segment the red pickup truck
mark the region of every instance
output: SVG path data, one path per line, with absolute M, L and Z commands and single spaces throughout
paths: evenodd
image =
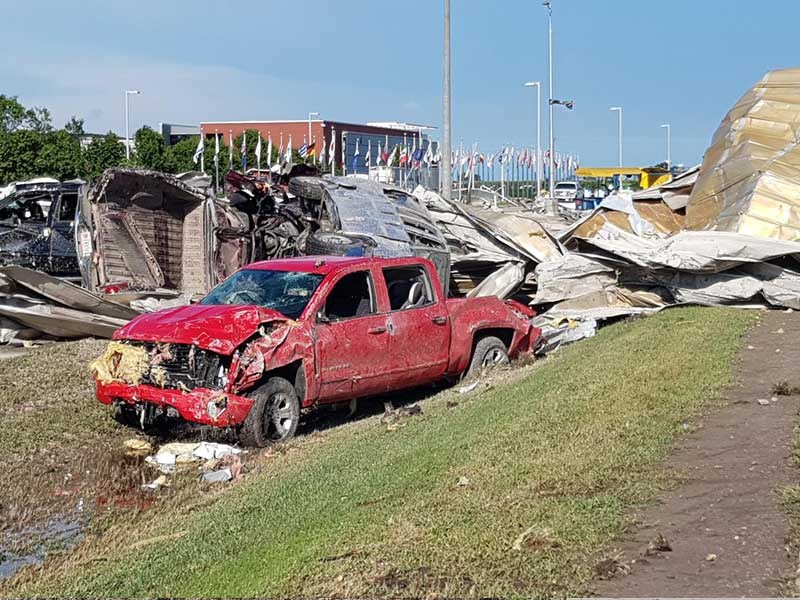
M 302 411 L 323 403 L 335 403 L 425 384 L 450 376 L 473 373 L 490 364 L 506 362 L 509 358 L 533 348 L 540 331 L 529 324 L 533 312 L 523 305 L 494 297 L 446 299 L 434 265 L 422 258 L 303 257 L 253 263 L 231 275 L 197 304 L 141 315 L 117 331 L 106 352 L 92 364 L 99 401 L 115 405 L 118 419 L 143 423 L 164 415 L 215 426 L 237 428 L 242 444 L 261 446 L 293 437 Z

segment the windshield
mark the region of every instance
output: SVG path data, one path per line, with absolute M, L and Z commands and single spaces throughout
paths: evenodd
M 298 318 L 305 308 L 322 279 L 322 275 L 310 273 L 251 269 L 238 271 L 211 291 L 200 303 L 204 305 L 255 305 L 273 309 L 292 319 Z
M 556 191 L 561 189 L 566 190 L 573 190 L 577 189 L 577 184 L 572 182 L 565 182 L 563 183 L 557 183 L 555 187 Z

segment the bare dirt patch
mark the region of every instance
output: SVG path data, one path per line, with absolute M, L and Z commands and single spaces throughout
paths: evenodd
M 594 593 L 605 597 L 772 596 L 780 594 L 786 577 L 795 569 L 786 547 L 790 524 L 781 504 L 780 488 L 796 480 L 797 473 L 791 462 L 793 430 L 800 405 L 800 397 L 775 394 L 775 386 L 786 389 L 800 384 L 797 365 L 800 360 L 800 313 L 769 311 L 751 331 L 738 360 L 737 382 L 726 394 L 727 406 L 703 419 L 695 431 L 685 436 L 666 465 L 684 479 L 678 487 L 662 496 L 660 503 L 639 513 L 628 538 L 620 544 L 621 559 L 628 568 L 614 571 L 619 575 L 594 584 Z

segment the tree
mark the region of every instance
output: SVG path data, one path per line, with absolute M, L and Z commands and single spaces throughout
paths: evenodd
M 37 174 L 49 176 L 61 180 L 73 179 L 84 175 L 85 169 L 84 156 L 78 138 L 72 135 L 65 129 L 60 129 L 44 135 L 44 142 L 34 161 L 34 169 Z
M 48 109 L 41 107 L 35 107 L 31 109 L 27 109 L 18 101 L 16 96 L 12 96 L 0 95 L 0 133 L 9 133 L 24 129 L 32 130 L 41 133 L 47 133 L 53 130 L 51 117 Z
M 164 170 L 165 162 L 163 137 L 148 126 L 144 126 L 136 132 L 134 137 L 136 149 L 135 154 L 135 164 L 149 169 L 160 170 Z
M 199 167 L 194 164 L 193 158 L 199 139 L 197 136 L 192 136 L 166 148 L 164 154 L 164 170 L 170 173 L 179 173 L 198 169 Z
M 97 179 L 106 169 L 122 164 L 125 159 L 125 149 L 115 133 L 109 131 L 106 135 L 93 141 L 85 151 L 85 174 L 88 179 L 93 180 Z
M 40 133 L 25 129 L 21 129 L 9 132 L 0 133 L 0 182 L 7 183 L 31 178 L 37 176 L 35 161 L 42 150 L 44 138 Z
M 23 127 L 25 122 L 26 110 L 24 106 L 18 102 L 16 96 L 8 96 L 0 94 L 0 133 L 7 133 L 15 131 Z
M 26 111 L 26 120 L 25 127 L 39 133 L 46 134 L 53 131 L 52 120 L 51 115 L 48 109 L 43 107 L 34 107 Z
M 66 124 L 65 123 L 64 130 L 69 134 L 78 137 L 85 135 L 84 124 L 84 119 L 79 119 L 74 114 Z

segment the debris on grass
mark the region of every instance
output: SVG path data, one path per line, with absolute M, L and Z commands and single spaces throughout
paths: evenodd
M 800 386 L 791 384 L 786 381 L 781 381 L 772 385 L 770 392 L 774 395 L 779 396 L 791 396 L 800 394 Z
M 146 440 L 141 438 L 133 438 L 124 441 L 123 446 L 126 450 L 125 454 L 128 456 L 145 456 L 150 454 L 153 449 L 152 444 Z
M 598 579 L 605 580 L 621 576 L 627 576 L 630 572 L 630 566 L 621 560 L 624 555 L 620 550 L 608 556 L 607 556 L 596 563 L 594 567 L 595 574 Z
M 661 534 L 657 533 L 655 537 L 648 543 L 648 546 L 645 552 L 645 556 L 651 556 L 663 552 L 672 552 L 672 547 L 668 540 Z
M 481 381 L 475 381 L 473 383 L 459 387 L 457 390 L 459 394 L 466 394 L 476 389 L 480 385 Z
M 538 551 L 548 548 L 557 548 L 561 544 L 554 538 L 551 530 L 537 525 L 530 527 L 520 534 L 515 540 L 512 545 L 512 549 L 515 551 L 527 550 Z

